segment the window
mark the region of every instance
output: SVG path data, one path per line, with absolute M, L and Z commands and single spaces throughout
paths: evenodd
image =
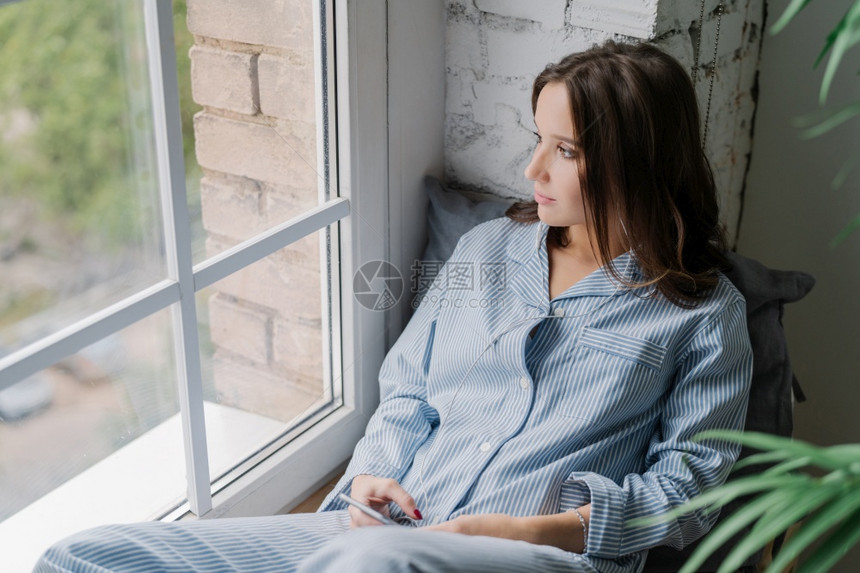
M 271 514 L 312 490 L 346 460 L 375 402 L 375 377 L 384 349 L 384 318 L 343 295 L 359 261 L 386 258 L 387 176 L 385 85 L 385 2 L 363 2 L 361 14 L 346 0 L 295 0 L 288 8 L 305 19 L 286 40 L 277 25 L 265 27 L 266 7 L 250 14 L 227 0 L 189 3 L 187 19 L 198 41 L 191 50 L 191 75 L 200 109 L 193 119 L 197 143 L 191 144 L 184 53 L 184 2 L 164 0 L 85 0 L 70 6 L 60 0 L 0 2 L 0 146 L 0 245 L 4 279 L 0 296 L 0 491 L 0 540 L 20 549 L 12 559 L 24 569 L 54 539 L 96 523 L 199 516 Z M 241 40 L 218 37 L 226 27 L 233 33 L 243 18 L 263 19 L 248 31 L 275 35 Z M 223 74 L 222 91 L 211 89 L 207 68 Z M 305 90 L 288 102 L 279 96 L 297 84 Z M 248 86 L 225 80 L 246 77 Z

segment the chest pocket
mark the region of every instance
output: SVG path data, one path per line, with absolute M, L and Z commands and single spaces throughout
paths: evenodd
M 585 347 L 596 349 L 642 365 L 657 371 L 661 368 L 667 351 L 666 348 L 650 341 L 619 333 L 592 328 L 586 326 L 581 333 L 580 344 Z
M 572 417 L 592 421 L 601 420 L 601 425 L 622 423 L 649 408 L 664 392 L 661 373 L 667 353 L 666 347 L 647 340 L 615 332 L 586 327 L 580 333 L 573 361 L 569 362 L 569 374 L 563 387 L 558 389 L 560 399 L 554 410 L 563 417 Z

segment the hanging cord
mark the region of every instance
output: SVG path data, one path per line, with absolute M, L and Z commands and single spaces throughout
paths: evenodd
M 697 37 L 697 42 L 692 70 L 691 71 L 692 81 L 694 88 L 697 83 L 698 75 L 699 59 L 701 51 L 701 42 L 704 22 L 705 2 L 707 0 L 701 0 L 699 23 L 699 33 Z
M 709 120 L 714 84 L 716 73 L 716 63 L 717 59 L 722 15 L 723 15 L 723 2 L 718 3 L 717 14 L 717 24 L 715 36 L 713 56 L 705 116 L 702 140 L 702 148 L 704 149 L 706 145 L 709 129 Z M 705 6 L 706 0 L 702 0 L 700 9 L 699 26 L 699 31 L 695 53 L 695 59 L 691 74 L 694 87 L 696 86 L 698 78 L 699 59 L 701 51 L 701 41 L 703 34 Z

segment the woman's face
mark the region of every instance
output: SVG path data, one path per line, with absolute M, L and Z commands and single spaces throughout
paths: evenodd
M 534 118 L 538 140 L 531 161 L 525 170 L 525 176 L 534 182 L 535 199 L 538 204 L 538 217 L 549 226 L 566 227 L 585 224 L 585 210 L 581 193 L 577 157 L 580 151 L 576 146 L 568 93 L 564 84 L 555 82 L 545 85 L 539 94 Z

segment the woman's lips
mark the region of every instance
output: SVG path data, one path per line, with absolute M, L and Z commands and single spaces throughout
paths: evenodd
M 537 203 L 541 205 L 546 205 L 555 202 L 555 200 L 545 196 L 535 191 L 534 198 Z

